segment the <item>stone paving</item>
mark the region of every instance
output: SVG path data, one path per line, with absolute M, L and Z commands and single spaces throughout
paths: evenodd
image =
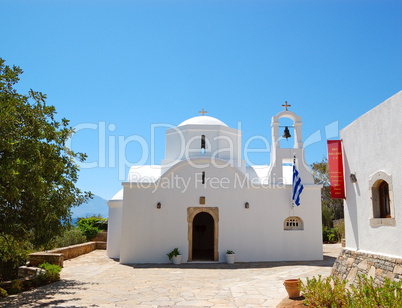
M 181 307 L 276 307 L 287 294 L 282 281 L 291 278 L 302 278 L 320 275 L 326 276 L 330 274 L 332 266 L 341 249 L 340 243 L 332 245 L 324 245 L 324 261 L 289 262 L 237 263 L 233 265 L 218 263 L 188 263 L 180 265 L 165 264 L 131 265 L 123 265 L 111 259 L 107 258 L 105 250 L 97 250 L 65 262 L 61 275 L 61 281 L 0 300 L 0 307 Z

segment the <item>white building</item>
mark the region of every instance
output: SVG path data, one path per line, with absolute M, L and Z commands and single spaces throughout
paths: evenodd
M 402 223 L 402 140 L 399 134 L 402 130 L 402 91 L 401 91 L 357 119 L 341 131 L 340 135 L 343 142 L 345 172 L 346 176 L 345 223 L 346 239 L 346 249 L 358 252 L 383 255 L 391 257 L 402 258 L 402 246 L 401 241 Z M 357 180 L 353 183 L 350 179 L 352 173 Z
M 184 262 L 206 260 L 224 262 L 227 249 L 236 252 L 236 261 L 322 260 L 321 186 L 314 184 L 313 178 L 305 161 L 300 117 L 289 111 L 285 110 L 272 118 L 272 137 L 271 162 L 269 166 L 247 166 L 242 158 L 241 131 L 229 127 L 218 119 L 207 116 L 198 116 L 185 121 L 178 126 L 166 131 L 166 154 L 160 166 L 131 166 L 127 181 L 123 183 L 123 189 L 109 201 L 109 221 L 107 253 L 110 258 L 119 258 L 121 263 L 162 263 L 169 262 L 166 254 L 176 247 L 180 249 Z M 291 206 L 291 182 L 289 172 L 294 153 L 304 188 L 301 197 L 301 206 Z M 294 123 L 294 148 L 280 148 L 279 122 L 280 118 L 290 118 Z

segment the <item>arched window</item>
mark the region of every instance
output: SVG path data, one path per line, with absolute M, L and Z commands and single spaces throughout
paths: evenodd
M 372 175 L 369 182 L 371 193 L 371 200 L 372 216 L 370 220 L 370 225 L 374 227 L 384 225 L 395 226 L 393 202 L 392 184 L 392 180 L 391 176 L 382 171 L 379 171 Z
M 389 187 L 387 182 L 383 180 L 379 186 L 380 208 L 380 212 L 381 218 L 390 218 L 390 211 L 389 192 Z
M 374 183 L 372 190 L 373 213 L 373 218 L 391 218 L 390 201 L 389 184 L 384 180 L 379 180 Z
M 284 222 L 284 230 L 303 230 L 303 222 L 300 217 L 292 216 L 287 218 L 286 218 Z

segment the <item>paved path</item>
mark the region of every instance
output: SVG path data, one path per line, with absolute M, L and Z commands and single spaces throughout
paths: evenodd
M 324 276 L 329 275 L 334 262 L 341 249 L 339 244 L 333 245 L 324 245 L 324 260 L 309 262 L 286 262 L 240 263 L 232 265 L 217 263 L 170 265 L 140 265 L 126 266 L 107 258 L 105 250 L 97 250 L 90 253 L 65 262 L 61 275 L 61 281 L 27 292 L 9 297 L 0 301 L 0 307 L 173 307 L 179 306 L 190 307 L 276 307 L 287 294 L 282 281 L 291 278 L 302 278 L 316 276 L 320 274 Z

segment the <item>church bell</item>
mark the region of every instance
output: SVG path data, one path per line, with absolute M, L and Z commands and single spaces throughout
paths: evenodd
M 283 136 L 282 137 L 287 139 L 291 137 L 288 127 L 286 125 Z

